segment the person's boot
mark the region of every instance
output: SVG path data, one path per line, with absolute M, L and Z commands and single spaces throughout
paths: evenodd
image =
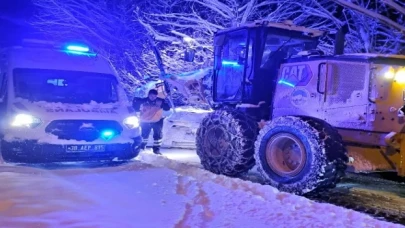
M 146 148 L 147 143 L 146 145 L 146 143 L 142 143 L 140 146 L 140 148 L 143 152 Z
M 162 155 L 160 152 L 160 148 L 158 147 L 153 147 L 153 153 L 158 155 Z

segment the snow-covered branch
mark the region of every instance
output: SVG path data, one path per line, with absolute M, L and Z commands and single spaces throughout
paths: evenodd
M 364 15 L 377 19 L 383 23 L 384 23 L 391 27 L 396 29 L 401 32 L 405 34 L 405 26 L 399 24 L 385 16 L 373 11 L 355 4 L 351 2 L 344 0 L 335 0 L 337 3 L 345 7 L 355 10 Z M 395 3 L 391 1 L 385 1 L 394 5 Z
M 392 0 L 381 0 L 381 2 L 386 4 L 393 8 L 395 10 L 404 15 L 405 15 L 405 7 L 402 6 Z

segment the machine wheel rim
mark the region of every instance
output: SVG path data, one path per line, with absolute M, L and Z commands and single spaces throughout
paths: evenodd
M 291 178 L 297 176 L 303 169 L 305 165 L 307 158 L 307 154 L 304 146 L 302 142 L 296 137 L 291 134 L 285 133 L 281 133 L 272 137 L 268 142 L 266 146 L 266 161 L 269 167 L 276 173 L 280 176 L 285 177 Z

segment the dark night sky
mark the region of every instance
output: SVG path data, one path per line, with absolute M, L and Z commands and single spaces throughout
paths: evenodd
M 33 31 L 26 22 L 33 14 L 33 7 L 30 0 L 0 0 L 0 46 L 6 44 L 12 43 L 20 38 L 24 36 L 29 36 L 28 33 Z
M 29 17 L 32 13 L 32 5 L 30 0 L 0 0 L 0 15 L 5 16 L 5 15 L 20 18 Z

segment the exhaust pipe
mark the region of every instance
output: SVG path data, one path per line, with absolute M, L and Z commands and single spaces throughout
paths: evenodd
M 340 55 L 344 54 L 344 50 L 345 36 L 348 32 L 349 31 L 348 26 L 349 25 L 345 24 L 339 29 L 335 36 L 335 42 L 334 51 L 334 55 Z

